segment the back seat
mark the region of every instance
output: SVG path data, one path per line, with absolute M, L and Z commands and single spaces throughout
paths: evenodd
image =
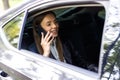
M 76 59 L 78 60 L 75 60 L 79 63 L 75 63 L 79 66 L 84 67 L 90 65 L 88 64 L 93 64 L 98 65 L 99 59 L 99 53 L 100 47 L 100 43 L 98 42 L 100 38 L 98 38 L 98 34 L 97 30 L 98 31 L 96 27 L 97 27 L 97 24 L 96 24 L 94 16 L 89 13 L 81 13 L 83 14 L 79 14 L 73 15 L 75 16 L 68 20 L 61 20 L 59 24 L 60 26 L 60 34 L 61 38 L 66 38 L 70 40 L 74 46 L 75 50 L 77 54 L 76 57 L 77 57 Z M 82 64 L 85 63 L 85 65 Z

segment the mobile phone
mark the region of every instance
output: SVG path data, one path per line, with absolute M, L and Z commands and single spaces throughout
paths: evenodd
M 35 29 L 39 36 L 41 37 L 42 36 L 41 33 L 42 31 L 45 36 L 47 33 L 41 26 L 36 26 Z
M 40 26 L 36 26 L 35 29 L 39 36 L 41 37 L 41 35 L 42 37 L 41 32 L 43 32 L 44 36 L 48 33 Z M 48 40 L 50 41 L 52 38 L 52 37 Z

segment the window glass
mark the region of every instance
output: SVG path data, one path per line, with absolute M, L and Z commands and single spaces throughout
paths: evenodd
M 19 38 L 20 28 L 22 25 L 22 20 L 24 16 L 24 13 L 21 14 L 14 18 L 9 22 L 5 25 L 3 29 L 7 38 L 10 43 L 11 44 L 15 47 L 17 48 Z

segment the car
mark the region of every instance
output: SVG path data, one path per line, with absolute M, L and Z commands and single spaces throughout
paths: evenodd
M 1 69 L 0 76 L 1 74 L 0 79 L 17 80 L 119 80 L 120 78 L 120 43 L 119 39 L 120 35 L 120 1 L 118 0 L 28 0 L 28 1 L 24 3 L 19 6 L 12 9 L 6 12 L 4 15 L 0 16 L 0 71 Z M 75 51 L 78 55 L 73 55 L 73 59 L 75 62 L 74 64 L 70 64 L 58 61 L 51 58 L 45 57 L 36 53 L 36 52 L 30 50 L 30 45 L 31 47 L 34 42 L 33 31 L 33 27 L 32 23 L 34 19 L 34 17 L 42 13 L 46 12 L 48 11 L 53 11 L 56 15 L 56 17 L 59 23 L 60 28 L 59 33 L 59 34 L 62 40 L 67 39 L 73 44 Z

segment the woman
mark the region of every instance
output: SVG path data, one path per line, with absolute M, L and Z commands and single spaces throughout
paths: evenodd
M 72 63 L 71 56 L 71 51 L 69 50 L 73 50 L 69 48 L 70 46 L 70 44 L 66 42 L 62 41 L 61 43 L 60 37 L 59 39 L 58 34 L 59 26 L 56 19 L 56 15 L 53 12 L 49 11 L 50 12 L 46 12 L 35 17 L 34 20 L 33 24 L 34 24 L 33 30 L 34 34 L 34 37 L 37 49 L 39 54 L 43 55 L 44 56 L 53 58 L 57 60 L 69 63 Z

